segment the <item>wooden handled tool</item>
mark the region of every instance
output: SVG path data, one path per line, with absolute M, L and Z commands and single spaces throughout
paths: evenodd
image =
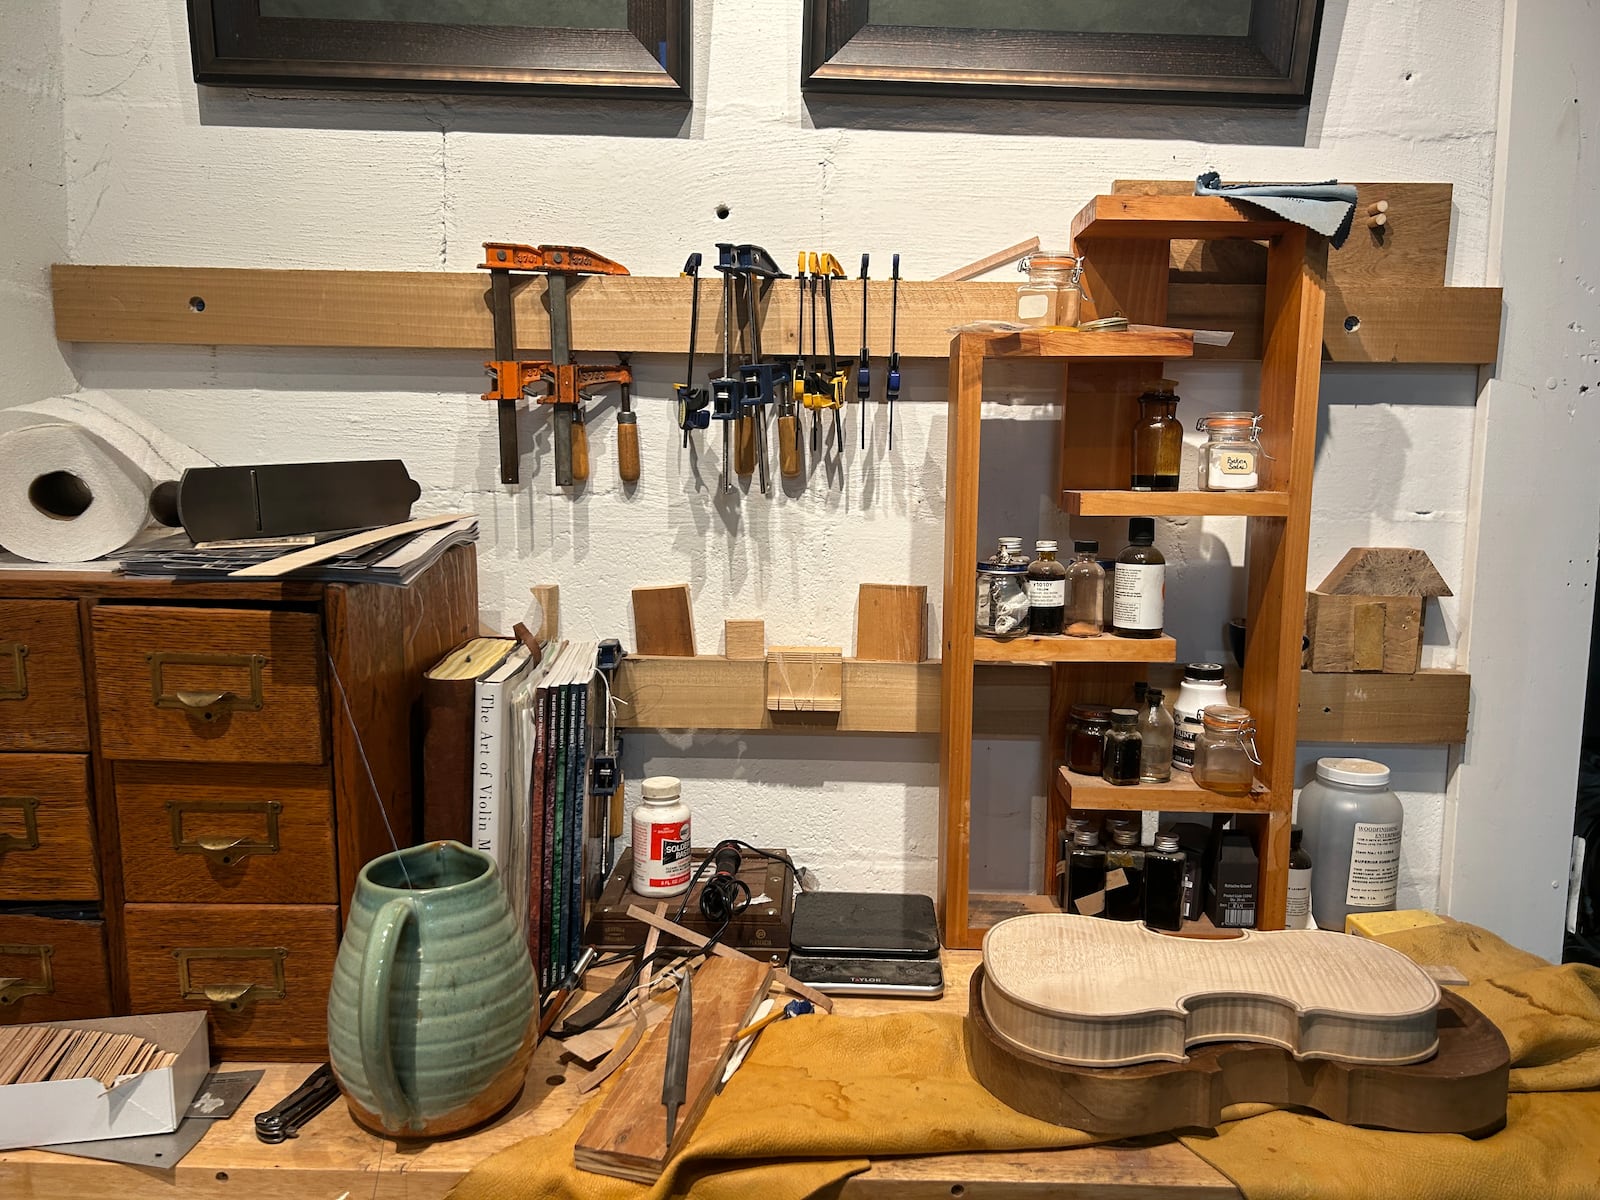
M 801 474 L 798 417 L 791 411 L 786 411 L 777 419 L 780 469 L 782 475 L 787 478 L 795 478 Z
M 582 483 L 588 480 L 590 469 L 587 432 L 583 409 L 579 406 L 574 406 L 572 413 L 572 424 L 570 434 L 571 456 L 570 475 L 572 483 Z
M 757 462 L 755 431 L 755 421 L 753 415 L 747 409 L 737 418 L 735 434 L 735 473 L 741 477 L 749 477 L 755 473 Z
M 640 464 L 637 417 L 631 405 L 631 372 L 629 378 L 620 383 L 621 409 L 617 417 L 618 462 L 619 476 L 624 483 L 636 483 L 640 476 Z M 624 368 L 628 367 L 627 359 L 623 358 L 620 363 Z

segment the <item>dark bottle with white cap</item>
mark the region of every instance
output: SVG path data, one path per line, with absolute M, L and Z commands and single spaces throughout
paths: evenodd
M 1129 546 L 1121 552 L 1115 565 L 1113 587 L 1113 631 L 1117 636 L 1151 639 L 1159 637 L 1163 632 L 1165 558 L 1154 546 L 1154 519 L 1136 516 L 1129 521 Z

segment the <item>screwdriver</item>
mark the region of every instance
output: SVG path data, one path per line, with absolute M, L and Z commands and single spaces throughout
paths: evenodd
M 870 374 L 870 360 L 868 346 L 868 253 L 863 253 L 861 258 L 862 306 L 861 320 L 862 326 L 861 351 L 858 359 L 856 388 L 858 401 L 861 406 L 860 427 L 860 447 L 865 449 L 865 405 L 870 396 L 871 383 Z
M 618 456 L 619 476 L 624 483 L 637 483 L 640 477 L 640 458 L 637 423 L 637 416 L 631 405 L 631 371 L 629 377 L 620 382 L 621 409 L 617 418 Z M 630 365 L 626 356 L 619 356 L 619 363 L 625 369 Z
M 886 387 L 886 400 L 888 407 L 888 449 L 892 450 L 893 438 L 894 402 L 898 397 L 901 386 L 901 375 L 897 350 L 897 326 L 898 284 L 900 280 L 900 255 L 896 252 L 892 257 L 891 342 Z

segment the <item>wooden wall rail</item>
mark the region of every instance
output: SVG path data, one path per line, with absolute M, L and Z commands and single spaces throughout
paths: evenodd
M 941 663 L 895 663 L 848 659 L 843 662 L 842 709 L 839 713 L 771 713 L 766 706 L 765 659 L 732 660 L 717 656 L 679 657 L 629 655 L 617 674 L 618 726 L 632 728 L 938 734 Z M 1301 673 L 1299 741 L 1363 744 L 1452 744 L 1466 740 L 1471 677 L 1465 672 L 1437 670 L 1405 675 Z M 1049 695 L 1049 671 L 1016 666 L 979 664 L 975 674 L 974 720 L 976 737 L 1044 736 Z
M 482 272 L 413 272 L 61 265 L 52 268 L 56 334 L 64 342 L 367 348 L 460 349 L 488 354 L 493 339 Z M 1498 351 L 1500 289 L 1369 284 L 1329 290 L 1323 356 L 1331 362 L 1493 363 Z M 587 277 L 571 291 L 572 346 L 581 352 L 676 353 L 686 350 L 691 286 L 687 278 Z M 905 357 L 946 358 L 954 325 L 1015 315 L 1015 286 L 1009 282 L 901 281 L 898 348 Z M 1170 290 L 1170 322 L 1235 333 L 1229 348 L 1202 348 L 1201 358 L 1259 359 L 1264 302 L 1260 283 L 1174 283 Z M 796 284 L 779 280 L 769 294 L 763 328 L 763 347 L 775 355 L 793 351 Z M 543 352 L 548 331 L 542 280 L 531 280 L 516 292 L 517 325 L 524 353 Z M 848 360 L 858 338 L 860 284 L 840 280 L 834 298 L 840 354 Z M 700 350 L 716 350 L 720 317 L 720 278 L 702 277 Z M 872 346 L 886 354 L 890 299 L 888 282 L 869 283 Z

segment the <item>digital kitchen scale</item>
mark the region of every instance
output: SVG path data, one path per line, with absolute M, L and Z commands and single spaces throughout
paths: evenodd
M 937 999 L 944 989 L 936 913 L 931 899 L 924 895 L 846 892 L 801 893 L 795 900 L 788 970 L 795 978 L 829 995 L 888 996 Z

